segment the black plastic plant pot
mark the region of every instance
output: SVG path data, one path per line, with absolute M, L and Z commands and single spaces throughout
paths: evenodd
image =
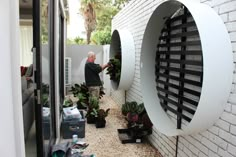
M 93 116 L 88 116 L 87 119 L 87 124 L 95 124 L 96 120 L 97 119 Z
M 96 128 L 104 128 L 106 125 L 106 120 L 97 120 L 95 123 Z
M 77 109 L 82 110 L 80 109 L 86 110 L 88 108 L 80 103 L 82 102 L 79 102 L 78 100 L 77 105 Z

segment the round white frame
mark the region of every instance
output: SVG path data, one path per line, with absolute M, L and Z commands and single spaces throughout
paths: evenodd
M 213 9 L 206 5 L 198 2 L 186 0 L 168 0 L 159 4 L 155 11 L 153 13 L 148 22 L 144 35 L 141 52 L 141 87 L 144 104 L 149 116 L 157 130 L 168 136 L 172 136 L 195 133 L 202 131 L 210 127 L 218 119 L 222 112 L 229 96 L 232 84 L 233 72 L 233 57 L 230 39 L 226 28 L 223 22 Z M 203 60 L 203 78 L 201 94 L 197 109 L 190 123 L 185 127 L 181 129 L 176 129 L 176 122 L 173 121 L 162 108 L 157 94 L 155 78 L 155 57 L 156 46 L 158 42 L 158 38 L 163 27 L 165 21 L 164 17 L 170 17 L 181 5 L 186 6 L 194 19 L 197 26 L 201 41 Z
M 111 44 L 110 49 L 110 53 L 109 57 L 111 58 L 114 57 L 120 44 L 121 50 L 121 60 L 122 60 L 120 81 L 119 83 L 112 81 L 111 80 L 112 88 L 116 90 L 120 89 L 127 90 L 128 90 L 133 82 L 135 66 L 135 50 L 133 37 L 131 33 L 127 30 L 119 30 L 117 29 L 113 31 L 112 36 Z

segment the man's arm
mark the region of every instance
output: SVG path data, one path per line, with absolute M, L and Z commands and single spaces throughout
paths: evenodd
M 103 64 L 105 65 L 100 65 L 102 69 L 103 70 L 109 66 L 109 64 Z

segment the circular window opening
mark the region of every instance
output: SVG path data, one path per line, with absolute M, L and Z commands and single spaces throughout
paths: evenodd
M 145 107 L 155 127 L 161 132 L 169 136 L 173 136 L 183 134 L 188 134 L 206 129 L 214 123 L 219 117 L 223 110 L 224 103 L 226 103 L 229 94 L 232 81 L 233 67 L 232 50 L 228 34 L 224 24 L 218 15 L 208 6 L 197 2 L 180 0 L 178 1 L 169 1 L 162 2 L 153 13 L 147 25 L 144 35 L 141 52 L 141 88 Z M 214 112 L 209 111 L 214 110 Z
M 155 71 L 156 79 L 156 86 L 158 93 L 159 100 L 162 107 L 172 118 L 177 119 L 177 128 L 181 130 L 181 123 L 184 121 L 190 122 L 196 111 L 199 101 L 201 93 L 203 72 L 203 66 L 202 51 L 200 39 L 196 24 L 191 14 L 186 7 L 182 6 L 170 17 L 166 20 L 160 34 L 159 38 L 159 42 L 157 46 L 156 59 Z
M 111 82 L 113 89 L 122 89 L 126 90 L 129 89 L 133 81 L 135 66 L 135 51 L 133 38 L 130 32 L 126 30 L 114 30 L 112 34 L 112 36 L 110 48 L 110 61 L 113 65 L 107 69 L 107 74 L 111 75 L 110 76 Z

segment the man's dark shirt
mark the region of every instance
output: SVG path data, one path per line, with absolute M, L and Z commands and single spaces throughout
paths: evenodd
M 86 86 L 102 86 L 101 80 L 100 79 L 99 74 L 102 70 L 101 66 L 98 64 L 97 64 L 90 62 L 86 62 L 85 67 L 85 80 Z

